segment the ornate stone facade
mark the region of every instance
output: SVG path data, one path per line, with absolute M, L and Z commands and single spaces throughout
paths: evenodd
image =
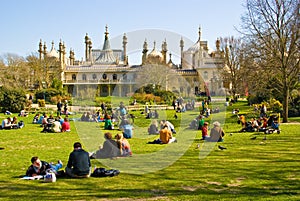
M 159 85 L 167 90 L 177 92 L 181 96 L 188 97 L 192 97 L 201 92 L 206 92 L 212 95 L 220 95 L 224 91 L 221 79 L 219 77 L 218 68 L 222 67 L 224 54 L 220 50 L 219 40 L 216 41 L 216 51 L 209 53 L 207 41 L 201 41 L 201 30 L 199 27 L 199 37 L 197 42 L 191 47 L 184 51 L 184 42 L 182 38 L 179 42 L 179 46 L 181 51 L 181 63 L 176 65 L 173 63 L 170 52 L 168 62 L 167 59 L 167 42 L 163 40 L 161 51 L 157 50 L 155 41 L 152 49 L 148 54 L 148 44 L 146 40 L 143 45 L 142 57 L 142 61 L 141 65 L 129 65 L 128 61 L 127 50 L 127 38 L 125 33 L 123 37 L 123 49 L 111 49 L 110 45 L 108 27 L 106 26 L 104 42 L 102 49 L 93 49 L 91 40 L 86 33 L 85 39 L 85 61 L 76 61 L 74 57 L 74 51 L 70 50 L 69 59 L 65 58 L 65 46 L 60 42 L 59 49 L 56 53 L 53 47 L 49 53 L 43 48 L 41 42 L 39 48 L 40 58 L 42 59 L 44 54 L 48 54 L 57 57 L 61 61 L 63 72 L 61 77 L 63 85 L 67 87 L 69 92 L 75 95 L 85 96 L 90 93 L 99 96 L 127 96 L 133 93 L 142 86 L 148 84 Z

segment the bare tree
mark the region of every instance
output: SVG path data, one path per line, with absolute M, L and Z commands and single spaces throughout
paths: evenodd
M 245 87 L 243 79 L 243 44 L 241 38 L 235 38 L 232 36 L 230 37 L 220 38 L 220 45 L 221 51 L 225 53 L 224 64 L 225 64 L 223 68 L 220 68 L 220 73 L 225 83 L 230 83 L 231 85 L 229 92 L 235 98 L 237 94 L 244 94 L 245 92 Z
M 55 78 L 59 80 L 61 79 L 60 76 L 62 71 L 60 63 L 56 58 L 46 57 L 43 59 L 39 59 L 36 55 L 31 55 L 26 58 L 28 63 L 28 65 L 31 70 L 31 80 L 32 84 L 36 85 L 37 88 L 40 89 L 44 87 L 48 88 L 51 86 L 52 82 Z
M 15 54 L 10 54 L 8 53 L 3 56 L 4 60 L 2 62 L 1 72 L 0 77 L 2 85 L 8 88 L 20 88 L 27 89 L 29 85 L 29 70 L 26 62 L 24 58 Z
M 294 89 L 299 81 L 299 54 L 300 50 L 299 29 L 299 0 L 247 0 L 246 3 L 247 13 L 242 17 L 245 37 L 251 45 L 252 54 L 255 52 L 253 60 L 259 65 L 263 65 L 265 71 L 269 72 L 269 75 L 277 85 L 273 89 L 278 91 L 279 94 L 282 95 L 283 105 L 283 122 L 288 122 L 288 110 L 290 91 Z

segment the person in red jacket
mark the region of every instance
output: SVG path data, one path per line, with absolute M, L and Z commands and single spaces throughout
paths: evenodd
M 67 117 L 66 118 L 65 116 L 64 121 L 62 124 L 62 132 L 70 132 L 71 131 L 70 126 L 70 124 Z

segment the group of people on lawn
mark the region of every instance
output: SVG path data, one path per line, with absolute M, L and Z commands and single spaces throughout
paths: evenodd
M 61 170 L 59 170 L 63 167 L 63 163 L 59 160 L 58 160 L 57 164 L 49 163 L 45 161 L 40 160 L 38 156 L 35 156 L 31 158 L 31 164 L 26 171 L 26 176 L 29 177 L 33 177 L 41 175 L 43 176 L 47 174 L 50 171 L 54 173 L 58 176 L 62 176 L 66 175 L 73 178 L 85 178 L 90 176 L 91 170 L 91 164 L 90 160 L 89 153 L 84 150 L 80 142 L 76 142 L 73 146 L 73 151 L 70 153 L 67 165 L 65 169 L 65 171 Z
M 112 133 L 108 131 L 104 133 L 104 138 L 105 140 L 102 146 L 99 146 L 99 149 L 92 153 L 89 153 L 82 149 L 82 145 L 78 142 L 74 143 L 72 152 L 70 153 L 67 166 L 65 169 L 65 174 L 71 177 L 89 177 L 91 172 L 91 164 L 90 159 L 99 158 L 111 158 L 132 156 L 132 153 L 129 141 L 127 139 L 133 138 L 133 127 L 131 122 L 129 121 L 126 109 L 121 102 L 119 112 L 118 110 L 120 123 L 118 125 L 120 132 L 113 137 Z M 160 127 L 158 124 L 157 120 L 153 119 L 151 124 L 148 129 L 148 134 L 152 134 L 159 135 L 159 138 L 155 141 L 160 144 L 167 144 L 177 142 L 176 138 L 172 135 L 177 133 L 176 132 L 173 124 L 166 120 L 160 121 Z M 201 114 L 199 117 L 198 130 L 202 130 L 202 139 L 209 141 L 219 142 L 223 141 L 224 133 L 223 129 L 220 126 L 220 122 L 213 122 L 214 127 L 211 129 L 210 136 L 208 136 L 208 122 L 204 122 L 204 118 Z M 42 161 L 36 156 L 31 159 L 31 164 L 26 173 L 27 176 L 44 175 L 47 169 L 51 169 L 53 172 L 58 173 L 60 168 L 62 168 L 62 162 L 58 161 L 56 165 Z M 67 117 L 63 120 L 58 115 L 55 119 L 51 114 L 49 117 L 44 113 L 41 118 L 38 114 L 35 118 L 37 123 L 40 122 L 43 127 L 49 127 L 49 123 L 53 125 L 51 127 L 54 132 L 56 123 L 57 122 L 62 126 L 65 121 L 69 123 Z M 107 114 L 106 110 L 102 109 L 104 113 L 104 130 L 113 130 L 114 128 L 111 116 Z M 60 131 L 66 131 L 70 130 L 69 124 L 68 128 Z
M 49 114 L 43 113 L 42 115 L 38 113 L 34 116 L 32 123 L 36 124 L 40 124 L 43 129 L 42 128 L 42 132 L 50 132 L 54 133 L 65 132 L 70 132 L 71 130 L 69 120 L 67 116 L 67 115 L 63 118 L 60 116 L 58 116 L 54 117 L 53 114 L 47 115 Z

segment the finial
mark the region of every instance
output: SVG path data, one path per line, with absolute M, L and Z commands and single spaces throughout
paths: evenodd
M 183 49 L 184 43 L 182 36 L 180 42 L 180 47 L 182 47 Z
M 144 42 L 143 49 L 146 50 L 147 50 L 148 43 L 147 45 L 147 41 L 146 37 Z
M 108 33 L 109 35 L 108 29 L 108 25 L 106 25 L 105 28 L 106 32 L 105 30 L 105 39 L 108 39 Z
M 123 38 L 123 43 L 127 43 L 127 40 L 126 33 L 124 33 Z
M 154 41 L 154 45 L 153 50 L 154 50 L 156 45 L 156 41 Z
M 199 32 L 198 30 L 199 37 L 199 41 L 201 38 L 201 25 L 199 25 Z

